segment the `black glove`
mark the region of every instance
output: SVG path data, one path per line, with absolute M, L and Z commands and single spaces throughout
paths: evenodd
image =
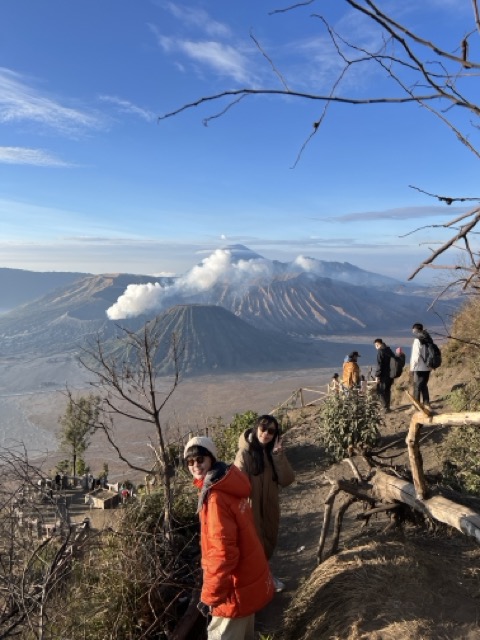
M 211 610 L 210 606 L 206 604 L 201 601 L 199 601 L 197 605 L 197 608 L 200 613 L 205 617 L 207 617 L 211 614 Z

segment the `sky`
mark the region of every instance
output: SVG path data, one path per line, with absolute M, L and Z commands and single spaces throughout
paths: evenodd
M 339 60 L 319 15 L 325 16 L 337 32 L 363 46 L 380 46 L 379 32 L 342 0 L 319 0 L 290 11 L 276 11 L 289 5 L 278 1 L 123 0 L 2 0 L 0 39 L 0 266 L 42 271 L 118 272 L 153 275 L 185 273 L 213 252 L 231 244 L 243 244 L 268 259 L 290 261 L 300 256 L 343 262 L 405 280 L 447 235 L 430 225 L 446 223 L 474 205 L 457 203 L 449 207 L 424 193 L 479 198 L 478 171 L 479 161 L 439 119 L 417 105 L 331 105 L 315 136 L 304 146 L 323 111 L 323 103 L 278 95 L 251 96 L 229 107 L 231 100 L 210 101 L 166 119 L 161 117 L 203 97 L 241 88 L 282 89 L 328 95 L 340 71 Z M 425 38 L 439 40 L 453 53 L 471 24 L 471 3 L 467 0 L 404 0 L 400 3 L 380 0 L 379 4 Z M 399 94 L 378 68 L 357 65 L 343 80 L 336 95 L 357 97 Z M 480 132 L 472 127 L 472 142 Z

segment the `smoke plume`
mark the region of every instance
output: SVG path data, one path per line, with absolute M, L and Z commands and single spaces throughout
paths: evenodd
M 217 284 L 228 284 L 240 288 L 245 287 L 252 283 L 259 283 L 272 278 L 275 270 L 272 262 L 263 258 L 241 259 L 234 259 L 234 253 L 228 249 L 218 249 L 184 275 L 180 277 L 171 286 L 164 286 L 158 282 L 139 285 L 129 285 L 125 291 L 111 307 L 106 312 L 109 319 L 116 320 L 134 317 L 147 312 L 158 312 L 167 307 L 171 299 L 202 292 L 207 291 Z

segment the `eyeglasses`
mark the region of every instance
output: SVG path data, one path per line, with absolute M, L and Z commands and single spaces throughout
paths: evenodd
M 204 460 L 205 460 L 205 456 L 195 456 L 197 457 L 192 457 L 187 459 L 187 464 L 189 467 L 193 466 L 195 462 L 199 465 L 203 464 Z
M 259 425 L 259 428 L 261 432 L 268 432 L 269 435 L 274 435 L 276 432 L 276 428 L 274 427 L 263 425 Z

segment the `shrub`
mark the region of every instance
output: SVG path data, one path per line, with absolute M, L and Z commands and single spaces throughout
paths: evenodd
M 478 373 L 480 364 L 480 343 L 478 337 L 480 334 L 480 298 L 474 297 L 465 304 L 456 315 L 453 321 L 451 331 L 451 338 L 442 350 L 442 355 L 444 358 L 444 364 L 456 365 L 461 364 L 473 373 Z
M 218 459 L 222 460 L 228 463 L 233 463 L 238 447 L 239 437 L 245 430 L 252 427 L 258 417 L 257 413 L 252 411 L 248 411 L 242 414 L 235 414 L 232 420 L 228 426 L 224 426 L 216 425 L 214 440 L 217 447 Z
M 480 496 L 480 431 L 477 425 L 464 425 L 454 428 L 450 431 L 445 441 L 443 451 L 444 455 L 443 478 L 445 483 L 457 490 Z
M 480 431 L 477 425 L 464 425 L 450 430 L 443 445 L 443 481 L 456 490 L 480 496 Z M 462 385 L 458 385 L 449 395 L 449 402 L 454 411 L 458 412 L 473 411 L 478 411 L 480 407 L 480 390 L 477 380 L 473 379 Z
M 176 554 L 171 557 L 171 545 L 166 543 L 163 524 L 164 508 L 162 491 L 158 491 L 130 504 L 121 512 L 122 518 L 117 531 L 103 532 L 85 554 L 84 558 L 74 565 L 68 591 L 62 594 L 62 610 L 69 612 L 63 621 L 56 620 L 57 637 L 67 637 L 73 640 L 88 638 L 92 640 L 133 640 L 140 637 L 150 640 L 167 637 L 183 614 L 199 576 L 198 518 L 195 514 L 196 504 L 196 492 L 187 490 L 177 494 L 173 506 L 173 517 Z
M 359 448 L 372 447 L 378 442 L 379 434 L 379 427 L 382 422 L 380 412 L 380 406 L 377 394 L 360 394 L 356 392 L 352 392 L 345 394 L 333 394 L 327 397 L 320 413 L 320 430 L 321 438 L 326 449 L 333 461 L 338 461 L 350 455 L 352 449 Z

